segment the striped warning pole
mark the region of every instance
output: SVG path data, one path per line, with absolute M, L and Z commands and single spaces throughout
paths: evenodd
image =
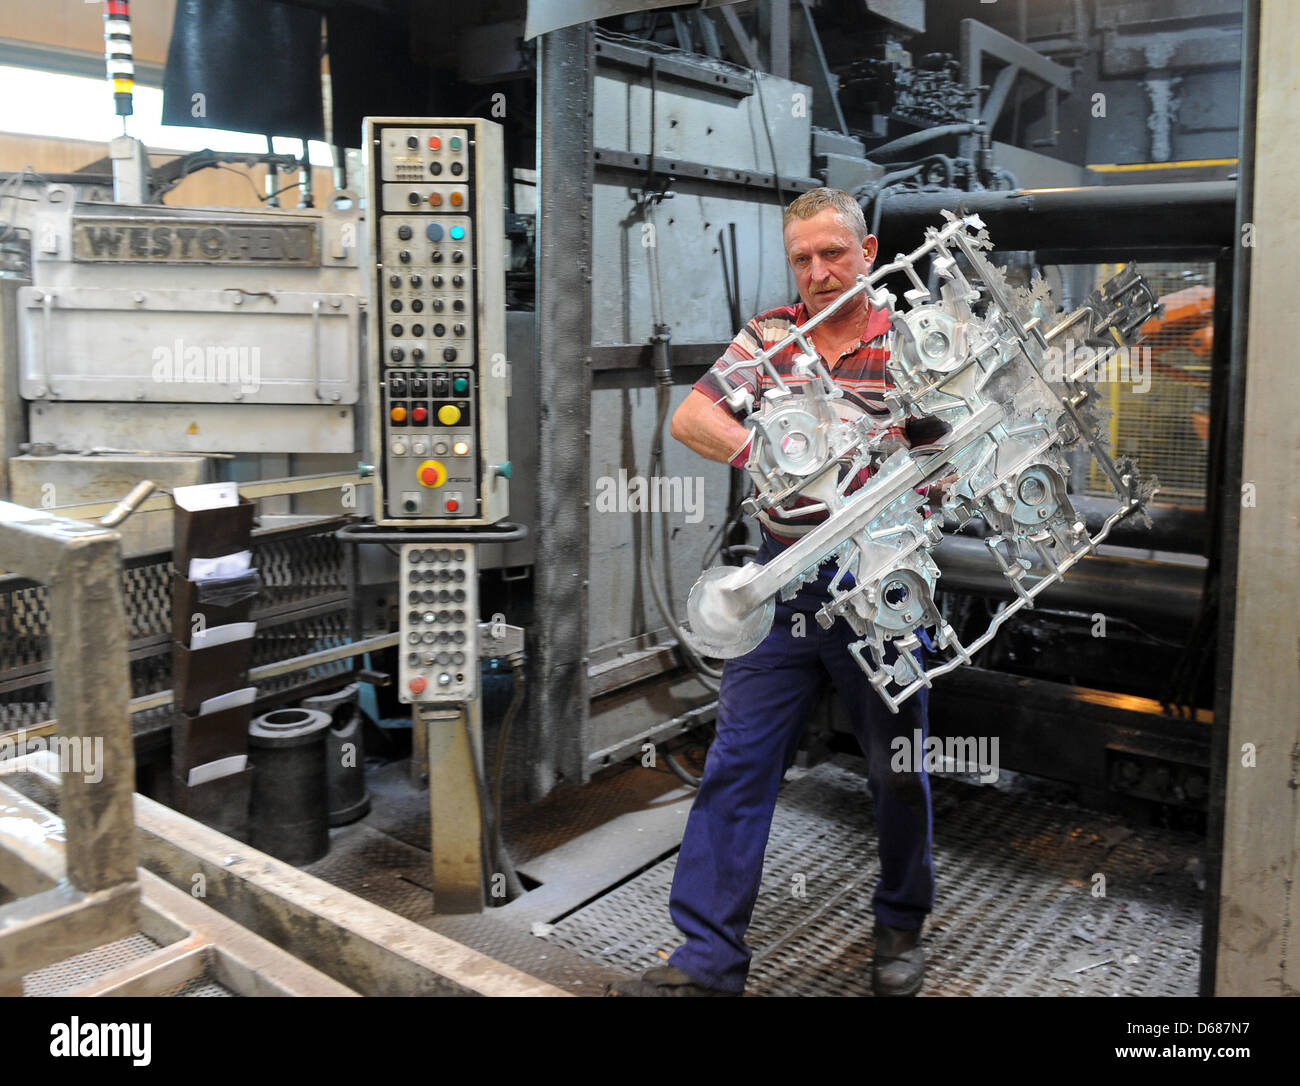
M 129 9 L 129 0 L 105 0 L 104 18 L 105 30 L 104 34 L 107 75 L 113 87 L 116 114 L 123 118 L 123 131 L 126 131 L 126 117 L 133 114 L 133 97 L 134 71 Z

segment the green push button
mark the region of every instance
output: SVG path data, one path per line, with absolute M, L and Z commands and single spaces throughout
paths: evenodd
M 462 141 L 460 137 L 452 137 L 450 140 L 450 146 L 452 150 L 460 150 L 462 146 Z
M 467 392 L 469 388 L 469 384 L 468 380 L 462 377 L 454 378 L 453 385 L 454 392 L 458 394 L 463 394 Z
M 512 477 L 512 465 L 509 460 L 495 466 L 494 471 L 495 475 L 509 479 Z

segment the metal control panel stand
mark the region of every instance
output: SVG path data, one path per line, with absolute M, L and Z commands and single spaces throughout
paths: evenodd
M 483 798 L 476 783 L 481 780 L 482 752 L 481 702 L 476 698 L 458 704 L 419 702 L 413 704 L 413 725 L 422 737 L 427 756 L 431 833 L 430 841 L 435 911 L 440 914 L 480 913 L 484 908 L 486 891 L 484 881 Z
M 375 459 L 375 523 L 409 527 L 490 525 L 508 515 L 509 460 L 506 405 L 509 385 L 505 346 L 505 312 L 503 140 L 501 126 L 478 118 L 366 118 L 363 136 L 368 157 L 371 269 L 369 320 L 371 400 L 371 445 Z
M 339 536 L 350 542 L 399 543 L 399 700 L 413 708 L 413 765 L 427 755 L 435 906 L 439 912 L 479 912 L 484 907 L 484 800 L 479 693 L 480 647 L 476 545 L 523 533 L 516 525 L 497 525 L 508 513 L 508 364 L 505 357 L 504 170 L 502 127 L 480 118 L 366 118 L 363 135 L 368 167 L 370 283 L 369 330 L 371 409 L 370 445 L 374 459 L 375 525 L 403 531 L 379 531 L 360 525 Z

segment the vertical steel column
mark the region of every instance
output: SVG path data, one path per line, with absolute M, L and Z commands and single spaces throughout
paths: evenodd
M 766 13 L 769 25 L 769 72 L 782 79 L 790 79 L 790 0 L 767 0 L 768 9 Z
M 1253 137 L 1253 163 L 1249 213 L 1254 235 L 1248 308 L 1237 312 L 1238 323 L 1249 322 L 1243 375 L 1241 486 L 1250 489 L 1239 500 L 1236 564 L 1235 635 L 1228 740 L 1218 930 L 1216 995 L 1300 995 L 1300 767 L 1300 674 L 1295 650 L 1300 637 L 1300 554 L 1296 547 L 1296 526 L 1300 521 L 1300 379 L 1292 347 L 1300 338 L 1300 314 L 1293 299 L 1300 268 L 1295 246 L 1295 178 L 1300 169 L 1300 149 L 1293 137 L 1294 49 L 1300 37 L 1300 10 L 1289 0 L 1262 0 L 1247 4 L 1246 52 L 1257 56 L 1254 128 L 1243 131 L 1247 142 Z
M 1213 624 L 1213 719 L 1210 730 L 1205 867 L 1207 888 L 1218 888 L 1222 874 L 1224 819 L 1234 635 L 1236 576 L 1236 536 L 1241 509 L 1240 490 L 1241 416 L 1248 281 L 1243 288 L 1236 277 L 1250 269 L 1240 244 L 1223 252 L 1215 261 L 1215 302 L 1210 387 L 1210 428 L 1206 478 L 1207 562 L 1203 613 Z M 1202 996 L 1214 993 L 1219 932 L 1219 898 L 1217 892 L 1207 892 L 1203 912 L 1199 989 Z M 1250 169 L 1243 157 L 1238 213 L 1250 204 Z M 1189 669 L 1183 688 L 1188 699 L 1194 701 L 1200 682 L 1199 674 Z M 1203 636 L 1207 631 L 1198 624 L 1195 634 Z M 1234 319 L 1234 310 L 1240 310 L 1240 319 Z
M 592 222 L 591 218 L 593 175 L 592 114 L 594 63 L 592 26 L 588 23 L 543 35 L 538 54 L 538 192 L 537 269 L 539 445 L 536 551 L 536 642 L 530 728 L 531 751 L 530 796 L 544 796 L 558 780 L 585 781 L 588 716 L 587 670 L 590 459 Z

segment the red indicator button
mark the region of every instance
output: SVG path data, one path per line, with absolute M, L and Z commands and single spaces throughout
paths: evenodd
M 433 150 L 439 150 L 441 147 L 441 139 L 437 136 L 430 136 L 428 142 L 429 148 Z
M 427 680 L 423 677 L 418 676 L 409 680 L 409 686 L 412 693 L 419 694 L 424 692 L 427 687 Z
M 419 423 L 425 422 L 428 417 L 428 412 L 426 408 L 422 407 L 415 407 L 411 412 L 411 417 L 414 422 Z
M 442 463 L 436 460 L 428 460 L 421 464 L 417 472 L 417 480 L 426 487 L 434 488 L 442 486 L 447 477 L 447 472 Z
M 446 510 L 449 512 L 456 512 L 459 508 L 459 502 L 455 499 L 448 499 L 446 502 Z

